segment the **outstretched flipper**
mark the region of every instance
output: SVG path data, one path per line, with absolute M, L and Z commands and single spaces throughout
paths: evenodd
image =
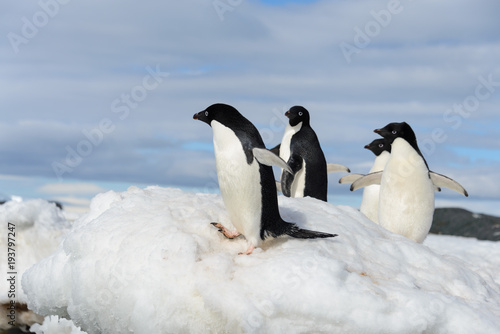
M 287 165 L 285 161 L 275 154 L 269 150 L 260 148 L 254 148 L 253 147 L 252 152 L 256 160 L 260 163 L 264 165 L 271 166 L 277 166 L 289 172 L 289 173 L 293 173 L 289 166 Z
M 441 187 L 445 187 L 455 191 L 467 197 L 468 197 L 468 193 L 464 187 L 454 180 L 446 176 L 430 171 L 429 174 L 431 179 L 435 186 L 439 188 Z
M 327 163 L 327 173 L 341 172 L 345 172 L 350 173 L 350 169 L 347 167 L 343 165 L 334 163 Z
M 366 175 L 363 174 L 348 174 L 350 175 L 345 175 L 345 176 L 339 179 L 339 183 L 343 184 L 348 183 L 352 183 L 356 181 L 362 177 Z
M 351 191 L 353 191 L 361 188 L 364 187 L 375 184 L 380 185 L 383 172 L 379 170 L 379 172 L 370 173 L 361 177 L 354 182 L 352 184 L 350 188 Z

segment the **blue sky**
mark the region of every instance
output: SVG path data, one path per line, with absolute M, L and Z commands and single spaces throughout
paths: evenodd
M 155 184 L 207 191 L 217 191 L 211 128 L 192 119 L 193 114 L 216 102 L 232 104 L 258 127 L 267 145 L 271 147 L 280 142 L 286 120 L 283 113 L 293 105 L 303 105 L 308 109 L 328 160 L 346 165 L 354 172 L 368 172 L 374 156 L 362 147 L 375 139 L 374 129 L 395 121 L 407 121 L 414 128 L 432 170 L 453 177 L 467 188 L 471 196 L 466 200 L 446 190 L 436 196 L 437 206 L 460 206 L 479 212 L 500 214 L 497 203 L 500 196 L 500 144 L 498 137 L 500 126 L 500 24 L 497 17 L 500 7 L 497 1 L 353 1 L 208 1 L 190 0 L 179 3 L 153 1 L 135 2 L 110 1 L 54 2 L 3 2 L 0 6 L 2 16 L 0 66 L 0 110 L 0 194 L 56 199 L 68 202 L 88 201 L 97 192 L 109 189 L 124 190 L 129 186 Z M 336 183 L 341 174 L 330 175 L 331 202 L 358 206 L 361 192 L 353 193 Z

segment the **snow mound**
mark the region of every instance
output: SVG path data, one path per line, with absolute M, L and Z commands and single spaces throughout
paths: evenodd
M 446 256 L 459 257 L 465 263 L 466 267 L 475 271 L 487 281 L 493 279 L 498 287 L 500 284 L 500 242 L 490 241 L 480 241 L 474 238 L 470 238 L 441 235 L 429 235 L 424 244 L 434 250 L 439 254 Z
M 81 328 L 76 327 L 71 320 L 61 319 L 57 316 L 49 316 L 44 319 L 43 324 L 36 324 L 30 327 L 30 332 L 37 334 L 87 334 L 79 329 Z
M 236 255 L 248 247 L 243 237 L 230 240 L 221 235 L 210 223 L 216 221 L 230 227 L 221 197 L 214 194 L 193 194 L 174 189 L 151 187 L 144 189 L 133 187 L 124 193 L 109 192 L 98 195 L 92 200 L 90 212 L 76 221 L 59 248 L 54 254 L 33 266 L 23 277 L 22 283 L 29 300 L 28 306 L 40 314 L 68 317 L 87 333 L 311 333 L 498 333 L 500 326 L 500 287 L 494 277 L 498 274 L 487 269 L 481 273 L 458 257 L 440 254 L 426 246 L 386 231 L 366 218 L 354 208 L 329 204 L 309 198 L 279 198 L 282 217 L 304 228 L 339 234 L 335 239 L 301 240 L 285 237 L 267 241 L 250 256 Z M 492 252 L 500 253 L 500 244 L 491 243 Z
M 69 231 L 69 225 L 61 211 L 54 204 L 41 199 L 25 201 L 9 201 L 0 206 L 0 230 L 1 234 L 0 247 L 4 252 L 2 256 L 7 256 L 8 242 L 8 233 L 13 231 L 15 233 L 14 240 L 15 259 L 14 270 L 8 269 L 8 261 L 4 257 L 0 263 L 0 272 L 6 275 L 7 272 L 17 272 L 19 282 L 22 274 L 30 267 L 37 262 L 53 253 L 57 248 L 63 234 Z M 16 300 L 20 303 L 27 303 L 27 297 L 20 288 L 21 286 L 19 283 L 16 292 Z M 9 282 L 4 279 L 0 279 L 0 291 L 9 291 Z M 0 304 L 9 302 L 7 294 L 1 293 L 0 298 Z M 11 229 L 14 224 L 13 230 L 9 230 L 9 225 Z

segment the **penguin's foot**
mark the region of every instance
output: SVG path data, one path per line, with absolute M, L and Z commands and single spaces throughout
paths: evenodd
M 256 247 L 250 244 L 248 248 L 245 252 L 241 252 L 237 254 L 240 255 L 248 255 L 252 254 L 252 253 L 255 248 Z
M 230 239 L 232 239 L 237 237 L 241 234 L 239 232 L 235 231 L 231 231 L 229 230 L 221 224 L 219 223 L 214 223 L 213 221 L 212 225 L 218 228 L 219 228 L 219 232 L 220 232 L 226 237 Z

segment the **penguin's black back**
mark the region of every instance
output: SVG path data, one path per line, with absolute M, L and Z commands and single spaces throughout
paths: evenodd
M 327 201 L 328 184 L 327 169 L 327 165 L 325 157 L 320 145 L 319 140 L 315 132 L 309 125 L 305 124 L 291 139 L 290 148 L 291 155 L 297 154 L 305 161 L 306 168 L 304 196 L 308 196 L 322 200 Z

